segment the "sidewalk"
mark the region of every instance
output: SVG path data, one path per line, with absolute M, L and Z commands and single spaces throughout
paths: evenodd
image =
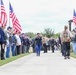
M 33 53 L 27 56 L 21 58 L 5 65 L 0 67 L 0 75 L 76 75 L 76 59 L 75 59 L 71 57 L 71 59 L 66 59 L 66 61 L 62 55 L 61 57 L 61 53 L 58 51 L 54 52 L 56 53 L 51 53 L 51 51 L 47 52 L 49 53 L 45 53 L 41 52 L 41 56 L 39 57 L 38 55 L 37 57 L 35 53 Z

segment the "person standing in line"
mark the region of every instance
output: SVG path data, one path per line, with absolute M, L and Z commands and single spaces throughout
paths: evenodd
M 17 33 L 13 32 L 12 39 L 12 47 L 11 45 L 12 56 L 15 56 L 16 45 L 17 41 L 15 35 Z
M 64 49 L 63 44 L 61 38 L 62 34 L 61 32 L 59 39 L 60 39 L 61 49 L 62 56 L 64 56 Z
M 42 45 L 42 38 L 40 34 L 41 33 L 37 33 L 37 35 L 35 39 L 36 43 L 36 50 L 37 56 L 40 56 L 40 53 Z
M 33 49 L 33 53 L 36 53 L 35 46 L 35 38 L 33 38 L 32 41 L 32 45 L 31 45 Z
M 4 30 L 6 27 L 6 25 L 2 26 L 0 28 L 0 41 L 1 51 L 1 55 L 0 53 L 1 57 L 0 55 L 1 60 L 5 60 L 4 53 L 5 53 L 4 48 L 5 50 L 5 42 L 6 38 L 4 37 L 6 37 L 4 31 Z
M 18 31 L 17 30 L 15 36 L 17 41 L 16 46 L 16 53 L 17 51 L 16 55 L 19 55 L 20 54 L 20 50 L 21 42 L 20 36 L 19 38 L 20 32 Z
M 49 49 L 50 50 L 49 46 L 50 48 L 49 39 L 48 37 L 45 38 L 46 42 L 46 48 L 47 46 L 46 53 Z
M 54 53 L 55 47 L 54 49 L 55 41 L 55 40 L 53 36 L 52 35 L 51 42 L 52 53 Z
M 27 35 L 25 34 L 23 39 L 23 43 L 24 47 L 23 45 L 24 49 L 24 53 L 27 53 L 27 46 L 28 44 L 27 39 Z
M 27 36 L 27 46 L 26 53 L 29 53 L 30 45 L 31 44 L 30 40 L 30 36 L 29 35 L 25 35 Z
M 73 37 L 72 33 L 68 30 L 68 26 L 66 24 L 64 27 L 64 30 L 61 34 L 61 41 L 63 45 L 64 51 L 64 59 L 68 59 L 66 58 L 70 59 L 70 46 L 71 38 Z
M 20 35 L 21 42 L 21 46 L 20 48 L 22 55 L 24 52 L 24 47 L 23 40 L 25 35 L 26 34 L 22 33 Z
M 7 27 L 7 31 L 6 35 L 7 33 L 6 45 L 6 58 L 9 58 L 10 56 L 10 52 L 12 44 L 12 27 Z
M 7 27 L 7 38 L 6 43 L 7 41 L 6 48 L 6 58 L 9 58 L 10 56 L 10 52 L 12 44 L 12 27 Z
M 72 33 L 74 37 L 72 39 L 72 45 L 74 54 L 76 54 L 76 27 L 73 31 L 73 33 Z
M 50 50 L 52 49 L 51 43 L 52 37 L 49 38 Z
M 47 49 L 46 42 L 46 37 L 42 37 L 42 44 L 44 51 L 44 53 L 47 53 Z

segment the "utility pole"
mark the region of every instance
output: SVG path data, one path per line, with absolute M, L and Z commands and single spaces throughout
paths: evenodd
M 74 21 L 72 19 L 68 21 L 69 23 L 69 29 L 71 32 L 71 23 Z

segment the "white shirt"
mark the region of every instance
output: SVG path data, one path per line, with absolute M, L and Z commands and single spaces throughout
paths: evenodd
M 16 46 L 21 45 L 21 40 L 19 36 L 19 35 L 16 34 L 15 37 L 16 35 L 17 44 L 18 45 Z

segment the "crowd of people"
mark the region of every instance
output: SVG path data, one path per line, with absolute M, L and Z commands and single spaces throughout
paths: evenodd
M 44 53 L 48 53 L 47 52 L 52 50 L 52 52 L 53 54 L 55 50 L 59 50 L 60 45 L 60 41 L 59 38 L 56 39 L 52 36 L 49 38 L 45 36 L 43 36 L 39 33 L 38 32 L 36 37 L 31 40 L 33 40 L 32 44 L 33 50 L 33 52 L 36 52 L 38 57 L 39 55 L 40 57 L 40 52 L 42 49 Z
M 71 47 L 72 47 L 73 52 L 76 54 L 76 28 L 73 29 L 73 31 L 69 31 L 68 27 L 69 26 L 65 25 L 63 30 L 64 31 L 60 32 L 60 35 L 56 40 L 53 36 L 49 38 L 47 37 L 46 36 L 41 38 L 41 37 L 39 33 L 38 36 L 33 40 L 37 40 L 36 47 L 37 47 L 36 52 L 37 50 L 37 55 L 41 56 L 40 55 L 40 53 L 41 47 L 44 51 L 44 53 L 47 53 L 48 49 L 48 46 L 50 51 L 51 49 L 53 54 L 55 50 L 59 50 L 60 47 L 62 55 L 63 57 L 64 55 L 64 59 L 68 59 L 66 58 L 70 59 L 70 55 Z M 34 47 L 33 46 L 35 52 L 35 45 L 33 45 Z M 39 50 L 39 55 L 38 53 Z M 41 41 L 42 41 L 42 42 L 41 43 Z M 35 43 L 34 42 L 34 44 L 35 44 Z M 73 46 L 71 46 L 71 45 L 72 45 Z
M 24 33 L 20 33 L 19 31 L 14 31 L 12 27 L 8 26 L 10 27 L 6 27 L 8 28 L 5 30 L 6 26 L 1 26 L 0 29 L 0 47 L 1 45 L 0 54 L 0 58 L 1 60 L 5 60 L 6 58 L 10 58 L 11 52 L 12 54 L 12 56 L 16 56 L 24 53 L 28 53 L 31 46 L 32 48 L 33 53 L 37 53 L 37 56 L 40 56 L 40 51 L 43 50 L 44 50 L 44 53 L 47 53 L 48 49 L 49 51 L 51 46 L 52 47 L 52 51 L 54 54 L 54 49 L 59 48 L 57 46 L 58 44 L 53 36 L 49 38 L 45 36 L 46 37 L 41 36 L 40 32 L 39 34 L 38 32 L 37 35 L 33 38 L 31 39 L 29 35 Z
M 8 26 L 10 27 L 7 27 L 7 30 L 5 30 L 6 26 L 1 26 L 0 29 L 0 47 L 1 45 L 0 49 L 1 47 L 0 52 L 0 58 L 1 60 L 5 60 L 6 58 L 10 58 L 10 54 L 12 53 L 12 56 L 16 56 L 24 53 L 28 53 L 30 49 L 31 46 L 32 48 L 33 53 L 36 53 L 37 56 L 40 56 L 40 52 L 42 49 L 44 53 L 46 53 L 51 50 L 52 53 L 56 52 L 54 51 L 57 50 L 61 49 L 62 56 L 64 56 L 64 59 L 68 59 L 66 58 L 70 59 L 70 43 L 72 44 L 73 50 L 76 55 L 76 27 L 75 30 L 74 28 L 72 32 L 68 30 L 68 26 L 64 26 L 64 30 L 61 32 L 59 37 L 58 38 L 54 38 L 54 36 L 52 36 L 49 38 L 45 36 L 43 36 L 39 33 L 37 33 L 37 34 L 34 38 L 30 38 L 30 37 L 29 35 L 24 33 L 20 33 L 19 31 L 14 31 L 12 27 Z
M 29 35 L 22 33 L 21 33 L 18 31 L 14 31 L 12 27 L 8 26 L 10 27 L 6 27 L 8 28 L 5 30 L 6 26 L 1 26 L 0 29 L 0 47 L 1 45 L 0 49 L 1 47 L 0 52 L 0 58 L 1 60 L 5 60 L 6 58 L 10 58 L 10 54 L 12 53 L 12 56 L 16 56 L 21 54 L 24 53 L 28 53 L 29 51 L 30 45 L 31 41 L 30 43 L 30 39 Z

